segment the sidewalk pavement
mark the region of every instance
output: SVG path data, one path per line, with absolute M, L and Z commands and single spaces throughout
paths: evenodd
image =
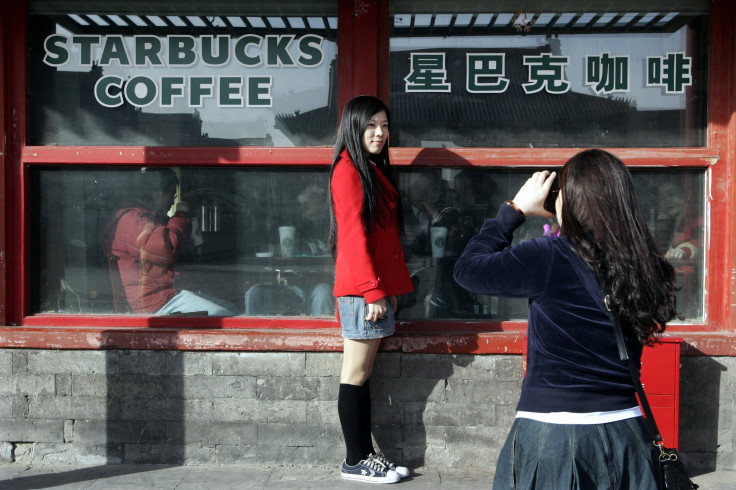
M 30 467 L 16 464 L 0 464 L 0 488 L 4 490 L 52 488 L 69 489 L 170 489 L 175 490 L 268 489 L 294 488 L 307 489 L 343 489 L 376 488 L 370 484 L 340 480 L 338 465 L 332 466 L 281 465 L 275 466 L 249 464 L 218 466 L 123 465 L 85 466 L 57 465 L 38 465 Z M 411 476 L 390 487 L 398 490 L 419 489 L 489 489 L 492 481 L 492 470 L 480 468 L 445 468 L 441 469 L 425 467 L 415 469 Z M 736 488 L 736 471 L 718 471 L 697 476 L 692 479 L 700 485 L 700 490 L 732 490 Z

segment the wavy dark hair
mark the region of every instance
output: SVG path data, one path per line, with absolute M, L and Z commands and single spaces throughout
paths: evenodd
M 374 226 L 383 222 L 381 201 L 384 191 L 380 182 L 372 170 L 371 160 L 376 164 L 376 168 L 384 174 L 398 192 L 395 177 L 391 169 L 389 157 L 389 144 L 388 139 L 378 155 L 373 155 L 369 158 L 364 148 L 363 137 L 369 121 L 372 116 L 381 111 L 385 111 L 390 128 L 390 112 L 388 106 L 381 100 L 371 95 L 360 95 L 350 100 L 344 108 L 336 140 L 332 164 L 330 171 L 330 182 L 337 163 L 343 151 L 346 150 L 360 177 L 363 196 L 363 200 L 361 220 L 364 228 L 367 232 Z M 330 224 L 329 243 L 334 258 L 336 254 L 337 228 L 334 212 L 334 202 L 330 199 Z M 401 209 L 398 209 L 398 216 L 401 217 Z
M 565 164 L 560 175 L 560 188 L 563 196 L 561 234 L 568 237 L 576 250 L 600 280 L 610 287 L 612 298 L 623 327 L 636 335 L 642 343 L 650 343 L 665 330 L 667 322 L 676 317 L 676 298 L 675 273 L 671 264 L 664 258 L 644 220 L 635 193 L 631 175 L 622 161 L 610 153 L 599 149 L 579 152 Z

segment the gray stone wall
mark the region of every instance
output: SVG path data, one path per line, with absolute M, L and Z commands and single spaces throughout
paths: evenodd
M 57 463 L 109 464 L 126 463 L 232 464 L 241 462 L 338 464 L 344 456 L 336 403 L 339 384 L 341 353 L 283 353 L 101 350 L 90 351 L 0 349 L 0 462 L 32 464 Z M 375 442 L 390 458 L 410 466 L 474 466 L 494 464 L 513 418 L 521 381 L 522 361 L 519 355 L 444 355 L 379 353 L 371 383 Z M 686 357 L 682 359 L 680 448 L 694 470 L 736 469 L 734 426 L 736 411 L 736 358 Z

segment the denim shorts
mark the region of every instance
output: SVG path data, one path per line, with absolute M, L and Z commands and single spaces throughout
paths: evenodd
M 364 298 L 360 296 L 344 296 L 337 298 L 339 317 L 342 329 L 342 336 L 347 339 L 360 340 L 383 338 L 394 334 L 395 330 L 394 311 L 390 301 L 387 298 L 387 311 L 384 318 L 380 319 L 375 322 L 365 320 L 367 312 L 367 306 Z

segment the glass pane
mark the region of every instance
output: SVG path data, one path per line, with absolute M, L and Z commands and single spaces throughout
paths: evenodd
M 291 170 L 258 168 L 238 169 L 187 168 L 177 169 L 127 169 L 93 168 L 78 169 L 46 168 L 33 171 L 33 193 L 41 198 L 33 201 L 32 252 L 32 312 L 37 313 L 99 313 L 182 314 L 206 311 L 217 316 L 248 315 L 334 316 L 332 291 L 334 264 L 326 245 L 328 223 L 327 168 Z
M 31 228 L 32 313 L 190 313 L 204 310 L 200 298 L 208 298 L 227 309 L 221 315 L 249 315 L 334 316 L 333 280 L 335 266 L 327 248 L 328 205 L 326 168 L 291 170 L 260 168 L 174 168 L 176 188 L 153 169 L 71 168 L 44 168 L 32 171 L 34 196 Z M 453 266 L 468 241 L 509 196 L 513 196 L 530 174 L 529 169 L 468 168 L 401 169 L 399 179 L 404 202 L 404 252 L 416 290 L 402 298 L 397 317 L 403 320 L 445 319 L 526 320 L 527 301 L 468 294 L 453 281 Z M 680 313 L 689 320 L 703 320 L 704 234 L 704 170 L 632 170 L 643 213 L 660 245 L 677 269 Z M 553 220 L 529 218 L 515 234 L 515 242 L 543 236 Z M 186 217 L 167 218 L 174 209 L 187 210 Z M 195 294 L 171 300 L 182 289 Z M 157 208 L 168 210 L 157 215 L 152 211 Z
M 535 2 L 531 11 L 501 10 L 496 2 L 461 3 L 467 10 L 451 5 L 437 6 L 436 13 L 422 5 L 402 11 L 392 8 L 390 48 L 390 103 L 392 110 L 392 145 L 407 147 L 680 147 L 704 146 L 706 139 L 708 16 L 697 11 L 677 11 L 660 3 L 660 10 L 638 10 L 633 3 L 628 10 L 589 12 L 560 10 L 560 2 Z
M 214 16 L 210 2 L 108 2 L 102 10 L 89 10 L 89 5 L 78 1 L 59 11 L 58 3 L 31 2 L 29 17 L 29 144 L 38 145 L 234 146 L 320 146 L 333 144 L 338 120 L 336 103 L 337 57 L 337 3 L 326 6 L 320 3 L 306 8 L 291 0 L 268 2 L 268 8 L 258 6 L 247 9 L 239 2 L 220 2 Z
M 402 319 L 466 319 L 527 320 L 527 300 L 492 297 L 469 293 L 457 285 L 453 278 L 454 264 L 470 238 L 479 230 L 485 219 L 495 216 L 499 206 L 517 191 L 531 173 L 527 170 L 469 168 L 465 169 L 410 169 L 402 171 L 400 178 L 404 200 L 404 252 L 415 287 L 415 293 L 402 297 L 398 315 Z M 632 170 L 643 213 L 661 247 L 676 268 L 679 287 L 678 304 L 679 314 L 689 320 L 703 320 L 703 290 L 704 264 L 703 241 L 704 193 L 704 170 Z M 543 236 L 555 220 L 534 217 L 529 219 L 515 232 L 514 243 Z M 442 251 L 437 248 L 437 243 L 444 244 Z

